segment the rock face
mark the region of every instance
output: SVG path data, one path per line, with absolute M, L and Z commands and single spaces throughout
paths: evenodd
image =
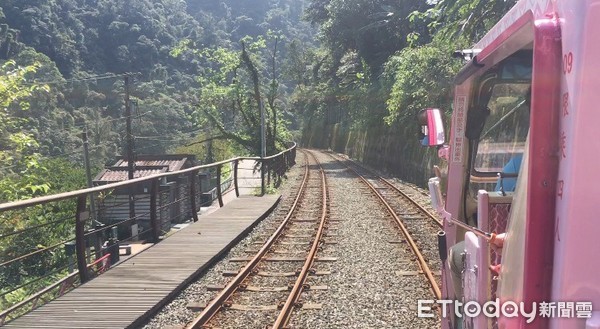
M 331 149 L 337 152 L 343 153 L 372 167 L 391 174 L 405 181 L 412 182 L 420 186 L 425 187 L 428 179 L 433 176 L 433 166 L 440 162 L 435 148 L 426 148 L 421 146 L 417 139 L 417 124 L 410 126 L 397 124 L 390 126 L 384 123 L 373 125 L 369 128 L 353 129 L 343 127 L 339 124 L 326 125 L 322 122 L 312 121 L 310 125 L 304 129 L 302 139 L 301 146 L 325 149 Z

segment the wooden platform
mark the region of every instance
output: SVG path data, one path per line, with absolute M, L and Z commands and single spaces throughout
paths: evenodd
M 137 327 L 146 320 L 145 316 L 154 312 L 161 307 L 174 295 L 174 291 L 190 282 L 198 273 L 204 270 L 216 259 L 231 248 L 238 241 L 261 219 L 267 216 L 279 200 L 280 196 L 266 196 L 262 197 L 242 196 L 227 204 L 222 208 L 211 214 L 199 217 L 199 221 L 185 228 L 145 251 L 131 258 L 99 277 L 81 286 L 61 297 L 5 325 L 5 328 L 117 328 Z

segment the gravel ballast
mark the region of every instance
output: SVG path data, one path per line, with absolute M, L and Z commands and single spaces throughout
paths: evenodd
M 327 155 L 321 154 L 319 158 L 325 168 L 330 187 L 331 207 L 331 219 L 340 220 L 336 225 L 337 244 L 329 245 L 324 253 L 337 257 L 337 262 L 325 265 L 317 264 L 317 270 L 332 270 L 332 275 L 315 278 L 311 283 L 317 285 L 327 285 L 330 290 L 309 292 L 302 298 L 308 302 L 323 303 L 323 310 L 302 310 L 293 316 L 291 324 L 294 328 L 439 328 L 439 319 L 417 318 L 417 300 L 434 298 L 423 275 L 403 276 L 397 274 L 398 271 L 414 271 L 418 269 L 412 253 L 405 244 L 392 243 L 403 239 L 401 234 L 367 187 L 342 165 L 336 162 Z

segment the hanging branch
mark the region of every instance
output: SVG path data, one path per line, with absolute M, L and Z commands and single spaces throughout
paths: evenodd
M 203 111 L 211 122 L 219 131 L 225 139 L 231 139 L 250 150 L 251 151 L 255 151 L 255 143 L 251 140 L 247 140 L 237 134 L 231 132 L 227 130 L 217 118 L 209 110 L 203 109 Z
M 275 39 L 274 47 L 272 55 L 272 78 L 270 86 L 270 90 L 268 98 L 267 98 L 270 110 L 271 110 L 273 120 L 271 137 L 271 144 L 272 152 L 276 153 L 276 147 L 277 125 L 277 112 L 275 104 L 275 100 L 277 95 L 278 87 L 278 83 L 276 79 L 276 64 L 277 48 L 279 40 L 278 35 Z
M 243 61 L 249 69 L 254 89 L 254 98 L 257 103 L 257 105 L 260 109 L 260 103 L 261 99 L 259 81 L 258 72 L 245 48 L 245 43 L 241 41 L 242 48 L 242 52 L 241 57 Z
M 232 100 L 232 105 L 233 111 L 235 114 L 236 105 L 238 107 L 243 119 L 245 124 L 249 127 L 250 127 L 254 126 L 258 124 L 256 121 L 255 117 L 251 115 L 249 117 L 249 113 L 247 113 L 242 104 L 241 98 L 240 96 L 239 87 L 237 83 L 237 71 L 240 67 L 238 65 L 233 72 L 234 76 L 233 77 L 233 82 L 236 84 L 235 91 L 236 96 L 234 100 Z
M 197 144 L 201 144 L 207 142 L 215 140 L 222 140 L 227 139 L 227 137 L 223 135 L 217 135 L 219 136 L 214 136 L 200 141 L 196 141 L 185 145 L 187 147 L 192 146 Z
M 261 106 L 261 100 L 259 80 L 258 72 L 246 50 L 245 44 L 242 40 L 241 44 L 242 46 L 242 51 L 241 56 L 242 60 L 247 66 L 250 73 L 254 89 L 254 98 L 257 104 L 257 107 L 260 112 Z M 260 149 L 260 145 L 259 147 L 255 147 L 255 149 Z M 260 136 L 258 140 L 261 140 Z

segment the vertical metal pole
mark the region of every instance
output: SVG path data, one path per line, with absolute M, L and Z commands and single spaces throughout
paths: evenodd
M 265 161 L 261 159 L 261 195 L 265 195 L 266 191 L 265 180 Z
M 265 116 L 263 103 L 261 98 L 259 105 L 260 109 L 261 131 L 261 168 L 261 194 L 264 195 L 265 193 L 265 161 L 263 160 L 266 156 L 266 141 L 265 120 Z
M 202 180 L 200 177 L 198 180 L 198 192 L 200 195 L 200 205 L 199 210 L 201 210 L 202 205 L 203 207 L 202 198 L 203 193 L 202 184 Z
M 196 183 L 198 172 L 199 171 L 192 171 L 190 174 L 189 182 L 190 186 L 190 191 L 189 189 L 190 197 L 190 201 L 192 217 L 194 222 L 198 222 L 198 210 L 196 202 Z
M 223 207 L 224 204 L 223 203 L 221 187 L 221 165 L 217 165 L 217 181 L 216 185 L 217 191 L 217 195 L 220 207 Z
M 271 182 L 272 160 L 268 160 L 266 161 L 267 165 L 266 169 L 267 173 L 267 186 L 270 186 Z
M 158 243 L 160 239 L 161 227 L 157 217 L 157 209 L 158 211 L 157 203 L 157 199 L 159 188 L 159 179 L 155 179 L 151 181 L 150 198 L 150 223 L 152 228 L 153 236 L 153 242 Z
M 79 273 L 80 280 L 82 284 L 88 281 L 89 277 L 87 269 L 86 255 L 85 234 L 85 222 L 88 218 L 86 212 L 86 204 L 87 196 L 83 195 L 78 197 L 77 201 L 76 218 L 75 228 L 76 232 L 76 236 L 75 240 L 76 248 L 77 265 Z
M 84 156 L 85 167 L 86 171 L 87 183 L 88 188 L 93 187 L 91 172 L 91 168 L 89 156 L 89 149 L 88 134 L 87 125 L 86 123 L 82 136 L 83 140 Z M 90 216 L 92 221 L 96 220 L 95 193 L 89 193 L 90 210 L 91 212 Z
M 134 141 L 132 131 L 132 117 L 130 103 L 130 82 L 129 77 L 127 74 L 124 78 L 125 86 L 125 104 L 126 126 L 127 148 L 128 174 L 128 179 L 130 180 L 134 178 L 135 165 L 134 150 Z M 132 185 L 129 189 L 129 218 L 131 219 L 135 218 L 135 191 Z M 138 239 L 134 237 L 138 234 L 137 220 L 134 219 L 131 223 L 131 233 L 134 241 Z
M 84 161 L 86 173 L 87 183 L 87 188 L 92 188 L 93 186 L 89 153 L 88 128 L 86 123 L 84 127 L 84 131 L 82 134 L 84 153 Z M 95 194 L 90 192 L 89 196 L 90 208 L 90 217 L 94 226 L 96 230 L 102 229 L 103 225 L 96 220 Z M 104 231 L 100 231 L 95 234 L 94 245 L 96 259 L 101 258 L 101 248 L 103 241 L 102 237 Z
M 129 76 L 124 76 L 125 88 L 125 104 L 126 126 L 127 152 L 128 166 L 128 179 L 133 179 L 134 177 L 135 164 L 134 159 L 134 143 L 132 131 L 132 117 L 130 103 L 130 83 Z
M 240 193 L 239 195 L 238 175 L 238 171 L 239 159 L 235 159 L 237 160 L 234 160 L 234 187 L 235 189 L 236 197 L 239 197 Z

